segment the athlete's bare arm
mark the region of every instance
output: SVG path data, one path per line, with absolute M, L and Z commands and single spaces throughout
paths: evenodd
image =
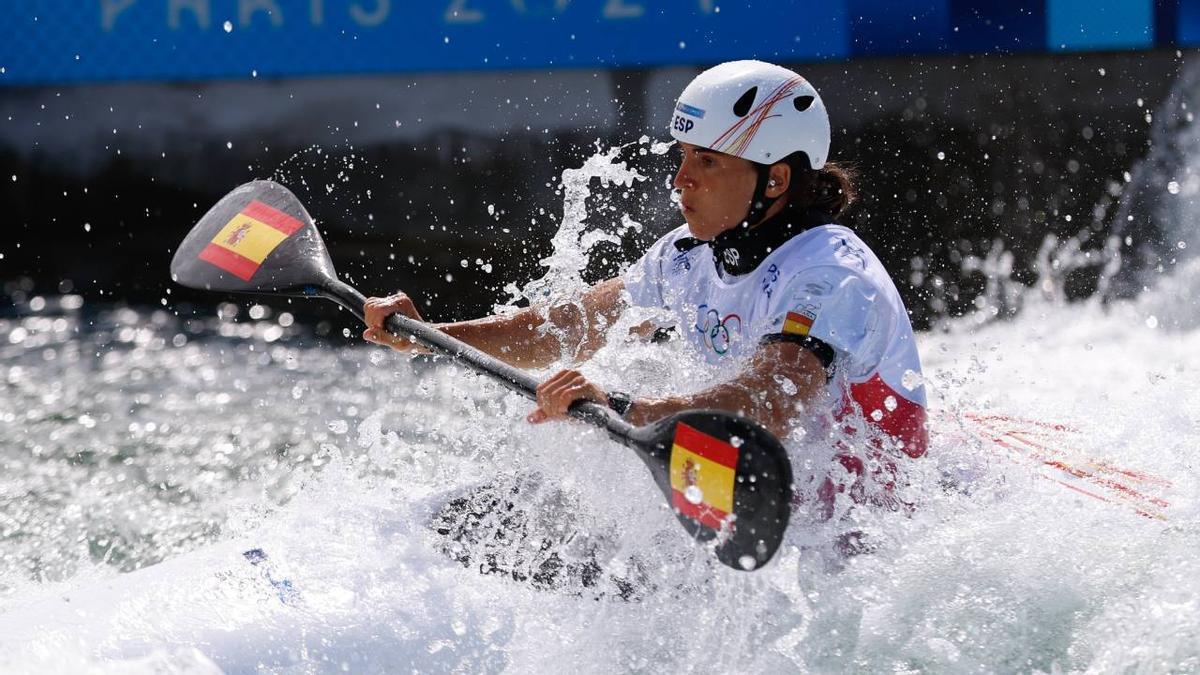
M 442 331 L 514 366 L 526 368 L 543 367 L 560 360 L 565 351 L 577 360 L 587 359 L 604 344 L 606 329 L 617 319 L 625 305 L 621 298 L 624 282 L 618 277 L 594 285 L 585 292 L 579 302 L 552 306 L 534 306 L 509 314 L 435 325 Z M 402 292 L 387 297 L 368 299 L 365 312 L 368 328 L 364 334 L 365 339 L 403 351 L 419 349 L 406 339 L 391 335 L 382 329 L 383 320 L 392 313 L 399 313 L 417 319 L 421 318 L 412 300 Z
M 761 346 L 756 351 L 748 367 L 731 380 L 698 393 L 657 399 L 639 399 L 628 413 L 628 420 L 635 425 L 645 424 L 682 410 L 710 408 L 735 412 L 755 420 L 780 437 L 786 435 L 790 424 L 797 414 L 814 399 L 825 386 L 826 371 L 819 360 L 811 351 L 794 343 L 780 342 Z
M 626 417 L 634 425 L 644 425 L 681 410 L 710 408 L 740 413 L 760 423 L 777 436 L 785 436 L 791 423 L 802 411 L 799 407 L 809 405 L 825 386 L 826 372 L 818 358 L 806 348 L 789 342 L 778 342 L 759 347 L 745 370 L 730 381 L 694 394 L 654 399 L 637 399 Z M 581 398 L 601 402 L 606 402 L 606 393 L 574 370 L 563 370 L 550 378 L 537 389 L 538 408 L 528 416 L 529 421 L 536 423 L 564 417 L 570 404 Z

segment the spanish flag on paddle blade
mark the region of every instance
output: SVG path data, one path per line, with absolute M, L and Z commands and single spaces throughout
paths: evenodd
M 245 281 L 249 281 L 269 254 L 288 237 L 303 227 L 303 222 L 259 201 L 253 200 L 226 224 L 200 253 L 199 258 Z
M 679 512 L 714 530 L 720 530 L 723 523 L 732 512 L 736 469 L 739 453 L 739 449 L 719 439 L 699 431 L 680 422 L 676 427 L 670 462 L 670 478 L 672 490 L 672 504 Z

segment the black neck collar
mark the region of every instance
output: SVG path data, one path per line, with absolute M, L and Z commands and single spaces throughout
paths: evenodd
M 777 214 L 753 227 L 749 227 L 744 223 L 722 233 L 709 242 L 690 237 L 684 237 L 674 243 L 679 251 L 688 251 L 704 244 L 711 245 L 714 262 L 719 272 L 725 275 L 738 276 L 751 272 L 771 253 L 793 237 L 813 227 L 835 222 L 828 214 L 815 209 L 801 209 L 786 207 Z

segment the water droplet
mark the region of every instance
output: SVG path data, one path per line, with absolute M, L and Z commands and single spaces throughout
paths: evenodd
M 1145 324 L 1148 328 L 1153 329 L 1157 328 L 1159 322 L 1156 316 L 1151 315 L 1145 320 Z
M 330 430 L 331 431 L 336 434 L 343 434 L 347 433 L 349 426 L 347 420 L 338 419 L 330 421 L 327 425 Z
M 226 33 L 231 33 L 233 29 L 233 25 L 231 21 L 227 20 L 223 24 L 223 28 Z
M 743 570 L 748 571 L 754 570 L 757 566 L 757 562 L 753 556 L 747 555 L 742 555 L 738 561 Z
M 884 402 L 884 406 L 887 410 L 889 412 L 895 411 L 897 407 L 897 401 L 895 397 L 890 395 L 885 398 Z
M 700 504 L 703 500 L 703 492 L 697 485 L 689 485 L 684 491 L 684 496 L 687 501 L 692 504 Z
M 1167 185 L 1167 190 L 1171 195 L 1176 195 L 1180 193 L 1180 184 L 1176 181 L 1170 181 Z
M 945 154 L 942 150 L 937 153 L 937 157 L 940 161 L 945 159 Z
M 794 382 L 788 378 L 776 374 L 773 378 L 775 382 L 779 385 L 782 391 L 789 396 L 794 396 L 799 392 L 798 388 Z
M 905 371 L 902 377 L 901 383 L 907 390 L 912 391 L 923 385 L 923 376 L 919 373 L 910 369 Z
M 883 412 L 878 409 L 874 409 L 870 414 L 871 419 L 877 422 L 883 419 Z

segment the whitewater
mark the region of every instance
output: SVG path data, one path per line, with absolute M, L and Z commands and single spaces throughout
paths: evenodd
M 529 402 L 444 360 L 410 358 L 367 345 L 335 346 L 318 341 L 280 304 L 226 303 L 211 317 L 182 319 L 168 309 L 86 304 L 79 296 L 23 297 L 0 328 L 0 669 L 6 672 L 466 672 L 612 671 L 757 672 L 1188 672 L 1200 670 L 1200 480 L 1193 458 L 1200 432 L 1200 262 L 1184 258 L 1133 299 L 1068 302 L 1056 290 L 1073 250 L 1069 243 L 1047 251 L 1038 285 L 1017 288 L 1000 265 L 977 263 L 1021 310 L 1003 321 L 986 301 L 975 315 L 946 320 L 918 337 L 933 418 L 931 451 L 915 463 L 902 497 L 917 507 L 909 514 L 847 507 L 838 526 L 870 534 L 878 550 L 846 559 L 830 552 L 831 527 L 797 518 L 776 560 L 752 574 L 724 568 L 684 535 L 637 457 L 599 432 L 573 423 L 528 426 Z M 627 217 L 588 230 L 587 199 L 605 190 L 631 190 L 644 178 L 623 158 L 665 150 L 644 140 L 629 152 L 610 148 L 562 175 L 563 214 L 544 276 L 512 295 L 561 299 L 583 287 L 579 272 L 592 246 L 643 226 Z M 646 395 L 697 388 L 695 364 L 679 343 L 645 344 L 615 338 L 581 369 L 603 386 Z M 1085 482 L 1064 481 L 1043 463 L 962 431 L 982 415 L 1018 420 L 1074 467 L 1119 467 L 1162 507 L 1148 513 Z M 1200 213 L 1176 209 L 1173 217 L 1184 232 Z M 615 337 L 645 316 L 631 315 L 613 328 Z

